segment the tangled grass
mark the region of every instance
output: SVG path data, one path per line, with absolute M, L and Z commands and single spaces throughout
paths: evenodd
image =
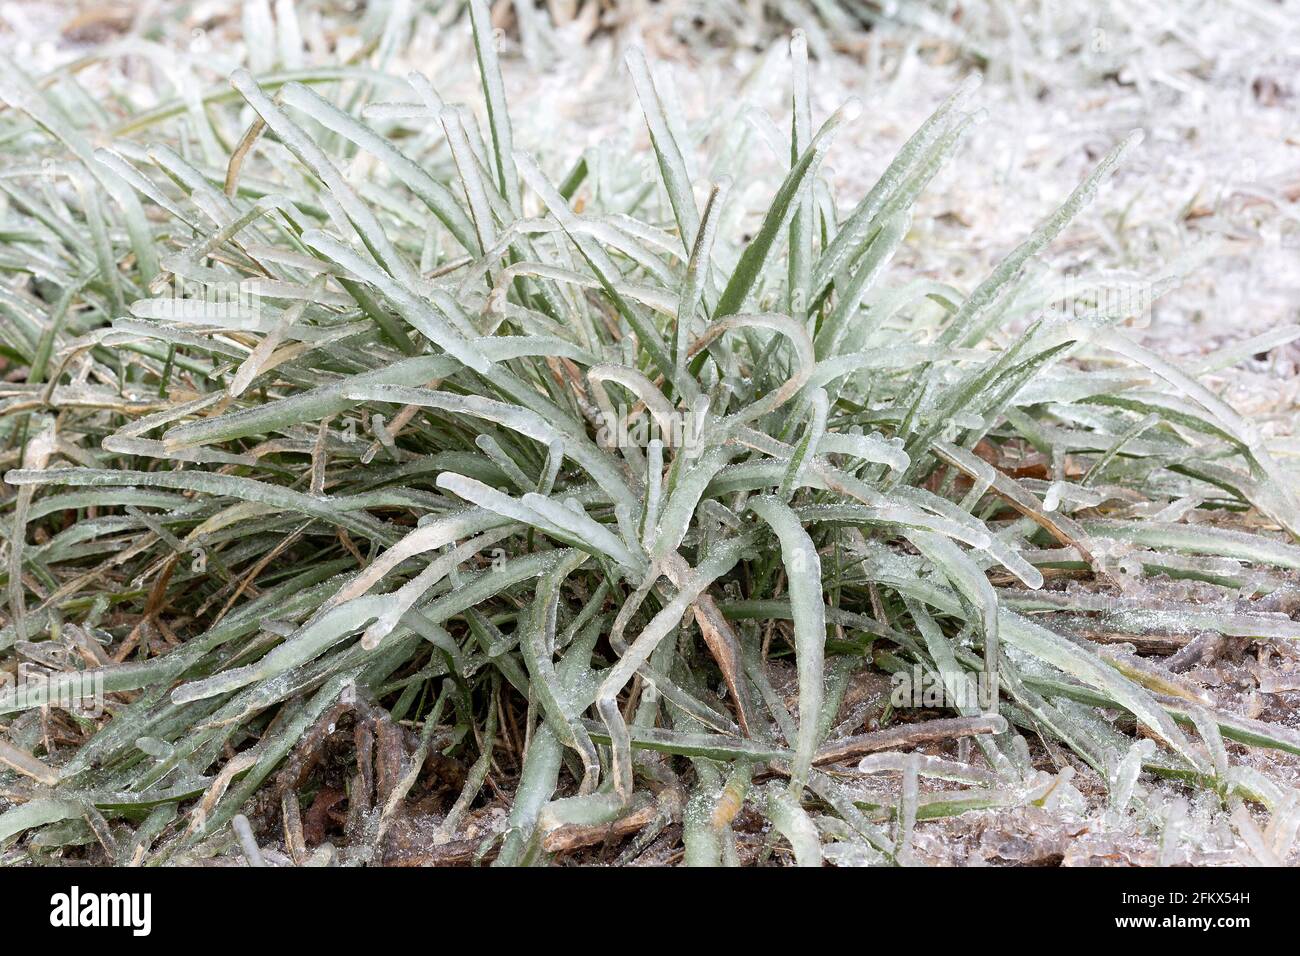
M 687 863 L 746 861 L 733 825 L 744 808 L 772 824 L 759 858 L 780 842 L 798 863 L 910 863 L 917 819 L 1069 798 L 1074 764 L 1041 770 L 1029 741 L 1046 741 L 1101 777 L 1123 811 L 1143 770 L 1271 810 L 1267 834 L 1243 811 L 1232 818 L 1258 858 L 1285 858 L 1299 820 L 1295 792 L 1230 756 L 1223 739 L 1300 754 L 1296 732 L 1224 711 L 1172 667 L 1087 638 L 1089 622 L 1140 637 L 1187 630 L 1268 640 L 1300 637 L 1284 602 L 1300 564 L 1295 487 L 1255 428 L 1188 373 L 1132 341 L 1122 324 L 1148 301 L 1089 286 L 1058 302 L 1027 269 L 1139 139 L 1122 141 L 1064 203 L 969 293 L 935 280 L 888 285 L 888 263 L 909 237 L 910 209 L 974 121 L 969 83 L 923 123 L 866 195 L 847 203 L 817 174 L 856 103 L 813 122 L 803 33 L 794 34 L 789 132 L 764 129 L 789 169 L 748 235 L 728 177 L 692 177 L 688 130 L 637 51 L 628 60 L 653 150 L 555 169 L 516 149 L 486 6 L 469 6 L 486 124 L 412 73 L 401 102 L 369 102 L 380 78 L 357 66 L 234 74 L 230 90 L 193 94 L 117 123 L 4 65 L 4 266 L 0 432 L 7 467 L 4 656 L 45 669 L 45 683 L 0 693 L 7 729 L 0 837 L 26 856 L 97 845 L 110 862 L 183 862 L 240 843 L 250 861 L 262 852 L 246 813 L 273 782 L 289 857 L 307 858 L 298 820 L 310 743 L 347 707 L 414 732 L 384 784 L 363 767 L 352 791 L 346 861 L 379 861 L 434 750 L 468 760 L 464 781 L 429 842 L 455 839 L 499 759 L 518 767 L 507 821 L 475 849 L 500 864 L 533 862 L 631 819 L 634 854 L 678 822 Z M 840 713 L 855 677 L 916 668 L 938 682 L 956 718 L 863 733 Z M 92 677 L 107 696 L 107 714 L 86 714 L 61 699 Z M 896 805 L 859 790 L 863 774 L 902 773 Z M 716 169 L 743 178 L 748 144 L 719 138 Z M 953 760 L 901 751 L 919 739 L 970 740 Z M 796 665 L 793 709 L 773 676 L 783 658 Z M 923 794 L 921 777 L 961 786 Z

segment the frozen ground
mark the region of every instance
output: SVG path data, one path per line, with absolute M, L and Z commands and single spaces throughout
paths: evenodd
M 969 289 L 1079 182 L 1100 156 L 1134 127 L 1146 137 L 1129 162 L 1051 249 L 1042 267 L 1044 289 L 1068 274 L 1110 274 L 1119 281 L 1165 293 L 1135 320 L 1148 340 L 1192 370 L 1218 349 L 1300 323 L 1300 1 L 1229 3 L 965 4 L 901 5 L 869 32 L 849 32 L 811 20 L 814 118 L 823 118 L 850 96 L 860 97 L 866 110 L 831 153 L 829 177 L 842 204 L 855 202 L 918 123 L 973 69 L 986 75 L 976 99 L 988 114 L 922 200 L 906 250 L 894 267 Z M 642 143 L 647 135 L 622 64 L 622 47 L 639 41 L 670 76 L 697 150 L 694 173 L 707 182 L 721 144 L 717 132 L 752 108 L 776 120 L 786 112 L 784 72 L 758 68 L 785 58 L 778 25 L 733 27 L 698 3 L 632 4 L 598 25 L 588 9 L 550 37 L 525 45 L 507 14 L 501 18 L 509 95 L 520 145 L 541 154 L 552 172 L 567 169 L 583 150 L 611 142 Z M 1096 775 L 1075 760 L 1077 775 L 1041 808 L 973 812 L 919 826 L 916 851 L 921 861 L 943 864 L 1235 863 L 1250 858 L 1241 830 L 1212 798 L 1141 778 L 1149 798 L 1118 806 Z M 78 74 L 89 91 L 111 89 L 146 107 L 153 93 L 139 43 L 155 41 L 178 55 L 164 64 L 181 83 L 216 86 L 235 65 L 267 53 L 243 43 L 238 3 L 200 2 L 178 17 L 163 3 L 121 5 L 0 2 L 0 48 L 35 76 L 112 43 L 136 54 L 95 63 Z M 1297 654 L 1287 645 L 1235 644 L 1228 638 L 1201 663 L 1193 659 L 1183 673 L 1227 710 L 1300 729 Z M 1300 346 L 1252 349 L 1202 380 L 1259 424 L 1273 453 L 1295 475 L 1299 465 Z M 426 72 L 450 100 L 475 98 L 466 31 L 426 14 L 416 18 L 408 41 L 394 44 L 388 70 L 400 78 L 412 65 Z M 350 12 L 341 5 L 303 5 L 307 63 L 347 56 L 361 47 L 383 5 Z M 762 122 L 748 124 L 760 141 L 748 168 L 765 165 L 767 176 L 749 176 L 736 216 L 767 201 L 785 158 L 765 146 Z M 1293 786 L 1300 781 L 1300 758 L 1228 744 L 1233 757 Z M 860 784 L 889 803 L 896 780 L 886 773 Z M 1184 840 L 1159 837 L 1170 817 L 1185 817 Z M 1048 770 L 1073 760 L 1056 751 L 1036 754 Z M 861 706 L 843 716 L 868 725 L 873 711 Z M 398 83 L 378 98 L 404 98 Z M 1019 11 L 1012 24 L 1001 10 Z

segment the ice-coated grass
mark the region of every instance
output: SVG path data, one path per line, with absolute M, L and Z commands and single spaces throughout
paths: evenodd
M 646 842 L 677 818 L 688 863 L 737 863 L 742 807 L 772 823 L 747 860 L 779 850 L 796 861 L 915 862 L 919 827 L 939 816 L 1048 801 L 1077 771 L 1037 769 L 1029 742 L 1065 748 L 1105 781 L 1116 816 L 1140 802 L 1144 771 L 1273 811 L 1266 835 L 1239 811 L 1232 820 L 1257 857 L 1285 856 L 1295 836 L 1296 793 L 1233 761 L 1223 740 L 1297 753 L 1294 732 L 1217 709 L 1162 664 L 1088 641 L 1089 621 L 1135 637 L 1196 631 L 1292 641 L 1294 621 L 1251 600 L 1284 593 L 1300 563 L 1295 488 L 1247 420 L 1185 370 L 1127 338 L 1124 307 L 1019 318 L 1026 268 L 1089 200 L 1139 137 L 1122 138 L 1072 195 L 972 289 L 890 284 L 890 260 L 910 243 L 911 209 L 972 123 L 973 83 L 954 91 L 863 196 L 836 196 L 820 172 L 840 130 L 863 120 L 854 101 L 821 118 L 810 104 L 806 60 L 817 35 L 794 34 L 787 169 L 744 234 L 736 184 L 691 173 L 697 143 L 640 49 L 626 57 L 651 144 L 646 154 L 574 157 L 558 140 L 537 156 L 517 149 L 488 10 L 473 0 L 467 19 L 484 98 L 472 108 L 444 102 L 432 77 L 386 78 L 356 66 L 294 71 L 297 20 L 263 31 L 227 92 L 110 123 L 73 109 L 68 84 L 42 84 L 5 65 L 1 183 L 10 186 L 0 344 L 8 375 L 0 395 L 5 662 L 38 662 L 56 674 L 39 694 L 2 688 L 0 837 L 42 854 L 98 840 L 110 862 L 177 862 L 233 847 L 263 863 L 249 802 L 337 706 L 365 706 L 419 730 L 396 789 L 358 818 L 353 858 L 373 861 L 440 728 L 469 771 L 434 840 L 456 840 L 496 761 L 513 768 L 508 824 L 475 849 L 502 864 L 545 861 L 564 840 L 647 813 Z M 885 743 L 841 726 L 840 707 L 855 677 L 916 667 L 940 682 L 962 723 L 887 727 Z M 42 732 L 41 710 L 76 673 L 102 678 L 109 712 L 89 719 L 57 707 L 61 742 Z M 899 752 L 927 736 L 975 741 L 979 763 Z M 1193 607 L 1163 598 L 1152 578 L 1199 581 L 1222 598 Z M 857 786 L 876 773 L 902 774 L 897 797 L 878 801 Z M 794 707 L 776 689 L 777 658 L 795 663 Z M 922 777 L 961 784 L 958 792 L 926 793 Z M 282 815 L 290 857 L 297 792 Z M 525 745 L 505 731 L 504 714 L 523 724 Z

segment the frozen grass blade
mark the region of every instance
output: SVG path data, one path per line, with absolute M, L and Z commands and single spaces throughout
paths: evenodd
M 818 738 L 816 723 L 823 695 L 823 669 L 825 634 L 825 606 L 821 588 L 822 573 L 821 562 L 813 541 L 787 506 L 776 498 L 754 498 L 749 507 L 772 527 L 780 542 L 782 559 L 787 574 L 795 628 L 796 654 L 799 676 L 799 718 L 796 756 L 791 775 L 791 792 L 798 796 L 806 784 Z

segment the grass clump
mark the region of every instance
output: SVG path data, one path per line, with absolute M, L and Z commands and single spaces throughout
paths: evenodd
M 429 760 L 450 754 L 465 773 L 423 852 L 457 842 L 494 769 L 510 783 L 508 825 L 473 845 L 472 857 L 512 865 L 632 832 L 629 858 L 678 822 L 688 863 L 746 862 L 787 845 L 795 863 L 913 861 L 915 822 L 969 810 L 1062 800 L 1075 767 L 1038 768 L 1028 742 L 1042 740 L 1106 780 L 1122 813 L 1142 769 L 1285 810 L 1293 798 L 1260 773 L 1229 761 L 1223 738 L 1300 754 L 1294 733 L 1218 709 L 1174 670 L 1087 639 L 1089 620 L 1142 635 L 1175 631 L 1194 612 L 1197 630 L 1265 639 L 1297 636 L 1288 616 L 1237 599 L 1282 594 L 1300 561 L 1294 488 L 1253 428 L 1191 376 L 1138 345 L 1120 327 L 1132 309 L 1090 288 L 1064 310 L 1040 300 L 1026 270 L 1137 142 L 1130 137 L 971 293 L 928 279 L 889 285 L 888 264 L 907 241 L 912 207 L 972 122 L 969 83 L 924 122 L 869 192 L 847 206 L 818 173 L 839 128 L 859 119 L 852 102 L 818 124 L 809 103 L 804 36 L 795 34 L 787 172 L 747 237 L 737 223 L 734 184 L 693 178 L 689 135 L 639 52 L 628 61 L 653 148 L 613 163 L 517 151 L 486 7 L 470 3 L 485 123 L 414 73 L 403 102 L 368 104 L 375 78 L 359 69 L 232 77 L 232 90 L 118 123 L 118 137 L 79 122 L 66 97 L 5 69 L 7 166 L 2 348 L 9 371 L 0 417 L 6 467 L 4 655 L 48 670 L 44 691 L 0 694 L 8 731 L 2 838 L 37 856 L 94 843 L 114 862 L 181 862 L 238 845 L 257 857 L 247 812 L 296 859 L 309 859 L 300 810 L 323 741 L 346 714 L 358 729 L 344 855 L 382 861 Z M 840 716 L 847 692 L 865 672 L 914 671 L 936 679 L 954 716 L 866 733 Z M 86 675 L 100 679 L 110 711 L 98 716 L 41 708 Z M 863 788 L 847 762 L 872 753 L 861 771 L 901 773 L 896 805 Z M 955 760 L 898 752 L 923 740 L 970 739 Z M 736 834 L 741 809 L 770 821 L 773 835 L 756 846 Z M 1176 580 L 1215 596 L 1193 607 L 1166 596 Z M 921 778 L 955 780 L 963 789 L 924 794 Z M 789 662 L 795 693 L 784 696 L 778 676 Z

